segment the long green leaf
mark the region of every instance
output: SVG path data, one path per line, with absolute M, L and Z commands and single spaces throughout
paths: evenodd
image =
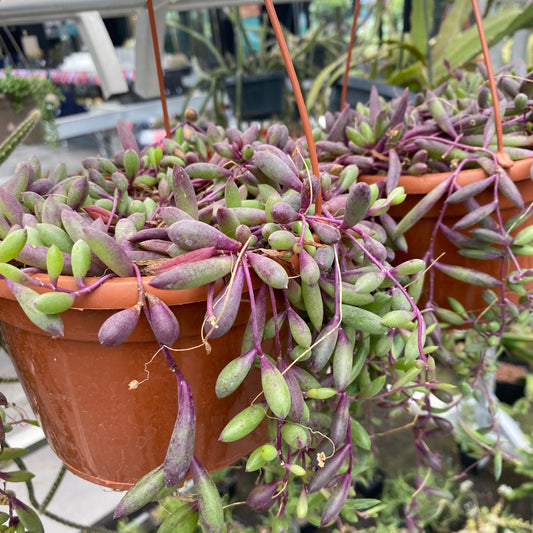
M 477 27 L 473 26 L 457 36 L 448 40 L 448 46 L 440 49 L 433 48 L 434 81 L 437 85 L 447 79 L 449 75 L 447 70 L 443 63 L 444 58 L 448 60 L 453 68 L 461 67 L 473 59 L 480 53 L 481 49 Z M 523 27 L 530 25 L 533 21 L 533 5 L 523 10 L 506 6 L 505 10 L 489 17 L 482 22 L 489 47 L 503 37 Z
M 472 11 L 472 7 L 471 0 L 455 0 L 451 5 L 449 11 L 442 22 L 434 44 L 434 52 L 437 53 L 445 49 L 450 42 L 450 35 L 455 35 L 459 29 L 464 28 L 467 21 Z
M 412 5 L 411 18 L 411 38 L 415 46 L 425 55 L 427 51 L 429 34 L 432 29 L 426 25 L 426 14 L 433 13 L 433 2 L 426 0 L 414 0 Z

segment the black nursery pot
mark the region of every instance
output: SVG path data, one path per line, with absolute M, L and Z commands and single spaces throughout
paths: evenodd
M 283 112 L 284 96 L 285 74 L 281 72 L 270 72 L 243 76 L 242 81 L 241 114 L 241 118 L 245 120 L 260 120 L 268 118 L 274 115 L 279 115 Z M 225 86 L 232 106 L 235 111 L 236 105 L 236 97 L 237 77 L 230 77 L 225 80 Z
M 502 360 L 496 373 L 495 394 L 499 400 L 509 405 L 513 405 L 516 401 L 525 396 L 525 391 L 526 385 L 525 376 L 530 370 L 529 366 L 525 363 L 514 362 Z
M 401 95 L 404 89 L 396 86 L 385 83 L 358 77 L 350 76 L 347 83 L 346 101 L 354 109 L 358 102 L 365 104 L 369 101 L 372 86 L 376 87 L 378 94 L 386 100 L 390 100 Z M 330 112 L 338 111 L 340 107 L 343 80 L 342 77 L 331 86 L 330 104 Z

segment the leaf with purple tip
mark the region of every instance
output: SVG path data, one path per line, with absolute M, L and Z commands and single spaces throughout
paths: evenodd
M 195 407 L 192 392 L 189 384 L 180 372 L 177 374 L 178 388 L 178 413 L 175 425 L 163 465 L 165 484 L 168 487 L 172 487 L 181 483 L 185 477 L 192 462 L 195 440 L 196 418 Z
M 134 271 L 132 262 L 125 251 L 116 241 L 112 236 L 91 227 L 87 227 L 83 229 L 86 241 L 94 254 L 111 270 L 120 277 L 130 277 L 134 276 Z
M 124 309 L 114 313 L 109 317 L 105 321 L 99 329 L 98 337 L 101 344 L 107 346 L 115 346 L 120 344 L 128 338 L 132 334 L 138 323 L 141 308 L 140 304 L 137 304 L 130 308 Z

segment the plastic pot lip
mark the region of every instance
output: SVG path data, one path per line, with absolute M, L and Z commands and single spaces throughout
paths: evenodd
M 124 309 L 134 306 L 138 301 L 138 286 L 136 277 L 122 278 L 110 278 L 92 291 L 76 298 L 76 302 L 72 309 Z M 168 305 L 173 306 L 202 302 L 206 302 L 208 286 L 204 285 L 196 288 L 176 290 L 164 290 L 151 287 L 148 283 L 154 276 L 142 278 L 145 291 L 155 295 Z M 58 286 L 70 290 L 78 290 L 79 288 L 73 276 L 59 276 Z M 0 298 L 16 300 L 4 280 L 0 280 Z M 47 274 L 37 274 L 34 276 L 45 282 L 50 282 Z M 86 278 L 86 285 L 96 282 L 99 278 Z M 48 292 L 46 288 L 30 287 L 38 292 Z
M 451 172 L 430 174 L 419 176 L 413 176 L 401 175 L 398 185 L 404 187 L 406 194 L 426 194 L 432 190 L 445 179 L 450 176 Z M 530 168 L 533 163 L 533 158 L 529 158 L 513 162 L 513 166 L 507 169 L 507 173 L 514 182 L 521 181 L 527 179 L 532 179 L 530 175 Z M 487 175 L 483 169 L 478 168 L 460 171 L 457 178 L 457 183 L 464 186 L 487 177 Z M 385 176 L 373 175 L 361 175 L 358 180 L 371 184 L 377 183 L 385 179 Z

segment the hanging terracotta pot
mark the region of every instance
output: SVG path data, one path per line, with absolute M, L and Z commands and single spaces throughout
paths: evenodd
M 134 306 L 138 298 L 138 288 L 135 278 L 111 279 L 92 292 L 76 300 L 77 308 L 61 314 L 65 329 L 65 337 L 55 338 L 36 327 L 25 315 L 4 282 L 0 280 L 0 324 L 2 333 L 31 406 L 40 421 L 51 448 L 72 472 L 89 481 L 115 489 L 127 489 L 143 475 L 163 462 L 174 425 L 178 408 L 176 378 L 169 368 L 144 315 L 132 335 L 122 344 L 114 347 L 104 347 L 98 343 L 98 331 L 103 321 L 116 310 Z M 211 472 L 229 465 L 262 443 L 265 433 L 259 428 L 246 439 L 228 444 L 218 442 L 218 436 L 227 422 L 254 399 L 261 388 L 258 374 L 252 373 L 235 393 L 220 400 L 215 395 L 215 383 L 220 370 L 239 353 L 250 309 L 242 304 L 233 330 L 221 338 L 210 340 L 211 354 L 206 353 L 200 334 L 205 312 L 206 287 L 177 291 L 162 291 L 146 286 L 146 290 L 164 300 L 178 317 L 181 333 L 173 348 L 172 355 L 191 386 L 197 413 L 195 454 Z M 76 290 L 73 278 L 61 276 L 59 286 Z M 133 380 L 141 382 L 137 389 L 131 391 L 127 385 Z
M 447 307 L 448 297 L 456 298 L 469 310 L 479 310 L 485 308 L 486 304 L 481 295 L 484 288 L 458 281 L 434 269 L 434 303 Z M 438 217 L 445 204 L 441 201 L 433 208 L 405 234 L 408 245 L 408 253 L 398 252 L 395 261 L 400 262 L 413 258 L 422 258 L 428 248 Z M 458 265 L 484 272 L 499 279 L 502 266 L 502 260 L 484 260 L 468 258 L 459 254 L 457 248 L 439 231 L 434 244 L 434 257 L 447 264 Z M 405 202 L 392 208 L 389 213 L 398 221 L 429 192 L 449 176 L 449 172 L 422 176 L 402 176 L 398 185 L 404 187 L 407 197 Z M 514 163 L 507 172 L 520 191 L 526 204 L 533 202 L 533 182 L 530 175 L 530 169 L 533 159 L 525 159 Z M 447 205 L 443 223 L 450 228 L 467 212 L 462 204 Z M 462 186 L 486 178 L 486 174 L 481 168 L 461 171 L 457 181 Z M 504 222 L 517 213 L 518 209 L 504 196 L 499 194 L 499 202 L 502 218 Z M 493 202 L 493 190 L 490 188 L 475 197 L 481 205 Z M 521 268 L 533 268 L 533 256 L 517 256 Z M 360 179 L 370 184 L 381 181 L 383 176 L 362 176 Z M 507 260 L 503 266 L 504 272 L 509 273 L 517 268 Z M 427 281 L 425 293 L 427 297 Z

